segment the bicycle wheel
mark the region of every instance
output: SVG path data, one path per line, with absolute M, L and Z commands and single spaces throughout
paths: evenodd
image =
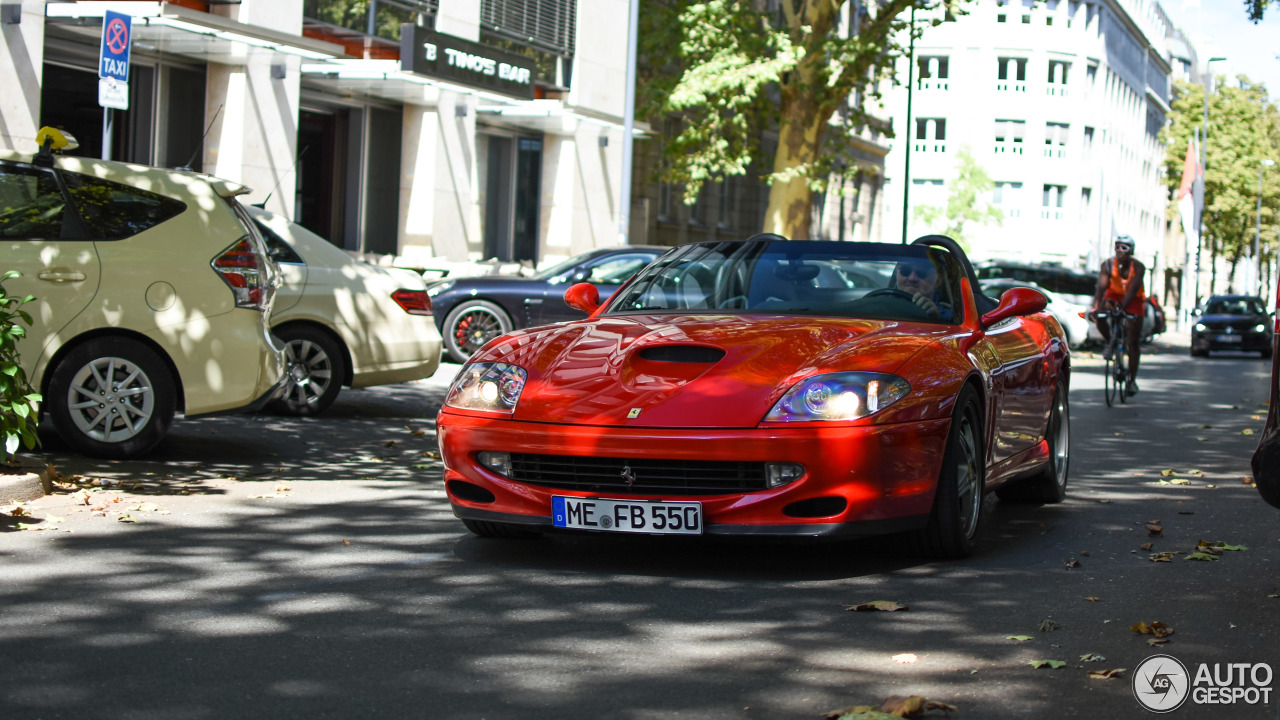
M 1118 363 L 1115 359 L 1115 352 L 1116 348 L 1113 347 L 1113 351 L 1110 358 L 1106 358 L 1104 368 L 1104 396 L 1106 404 L 1109 407 L 1113 405 L 1117 392 L 1117 388 L 1115 382 L 1115 367 L 1118 367 Z
M 1126 403 L 1128 395 L 1127 390 L 1127 348 L 1124 342 L 1119 342 L 1114 355 L 1115 361 L 1115 368 L 1113 385 L 1121 403 Z

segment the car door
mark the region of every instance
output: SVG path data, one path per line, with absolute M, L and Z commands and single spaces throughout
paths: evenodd
M 1036 319 L 1014 317 L 1000 321 L 986 330 L 985 342 L 993 358 L 992 379 L 995 411 L 992 456 L 989 460 L 993 463 L 1005 460 L 1032 447 L 1041 440 L 1046 428 L 1053 389 L 1046 376 L 1047 359 L 1027 325 Z
M 87 307 L 97 292 L 101 276 L 100 262 L 94 243 L 86 239 L 79 219 L 67 199 L 67 195 L 53 170 L 24 163 L 0 161 L 0 249 L 0 272 L 17 269 L 21 277 L 4 282 L 9 296 L 34 296 L 35 300 L 23 308 L 33 319 L 26 338 L 19 346 L 23 366 L 33 384 L 40 382 L 33 372 L 65 339 L 58 338 L 58 332 Z
M 615 293 L 629 278 L 656 258 L 657 253 L 636 251 L 595 257 L 552 280 L 540 303 L 530 305 L 529 317 L 536 320 L 535 324 L 545 324 L 583 319 L 585 315 L 581 311 L 570 308 L 564 301 L 564 292 L 572 285 L 581 282 L 589 282 L 596 286 L 602 303 Z

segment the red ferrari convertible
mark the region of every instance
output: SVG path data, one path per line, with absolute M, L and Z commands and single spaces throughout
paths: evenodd
M 698 243 L 672 249 L 633 277 L 602 305 L 589 283 L 569 287 L 565 300 L 590 314 L 587 319 L 501 335 L 477 352 L 456 377 L 437 420 L 447 490 L 454 512 L 471 532 L 484 537 L 516 537 L 555 530 L 651 534 L 840 537 L 905 531 L 918 552 L 934 557 L 963 558 L 975 548 L 985 495 L 1058 503 L 1065 495 L 1069 458 L 1068 385 L 1070 356 L 1063 330 L 1045 310 L 1045 296 L 1029 288 L 1012 288 L 997 300 L 983 296 L 964 252 L 949 237 L 927 236 L 910 245 L 786 240 L 778 235 L 758 235 L 747 241 Z

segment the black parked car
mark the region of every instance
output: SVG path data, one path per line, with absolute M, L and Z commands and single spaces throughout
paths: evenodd
M 1259 352 L 1264 359 L 1272 356 L 1272 337 L 1271 318 L 1262 299 L 1256 296 L 1234 295 L 1210 296 L 1203 306 L 1194 311 L 1196 322 L 1192 329 L 1190 351 L 1191 356 L 1206 356 L 1212 351 L 1228 351 Z
M 528 277 L 499 275 L 440 280 L 428 286 L 434 317 L 444 341 L 445 352 L 453 362 L 462 363 L 492 338 L 515 329 L 585 318 L 585 314 L 568 306 L 563 299 L 565 290 L 577 282 L 591 282 L 597 286 L 602 301 L 610 296 L 623 282 L 669 248 L 652 246 L 620 246 L 586 252 Z

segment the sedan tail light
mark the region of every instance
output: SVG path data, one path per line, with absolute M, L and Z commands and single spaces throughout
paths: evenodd
M 430 298 L 426 290 L 412 290 L 402 289 L 392 293 L 392 298 L 408 313 L 412 315 L 432 315 L 432 308 Z
M 225 250 L 213 259 L 211 265 L 232 290 L 237 307 L 266 311 L 270 297 L 268 272 L 262 255 L 249 237 L 245 237 Z

